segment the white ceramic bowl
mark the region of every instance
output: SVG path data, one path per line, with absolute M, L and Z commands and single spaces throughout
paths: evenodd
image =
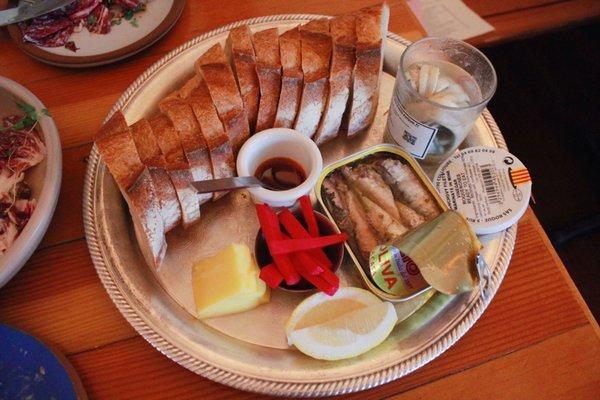
M 40 115 L 38 130 L 46 147 L 47 154 L 45 159 L 39 164 L 27 171 L 25 178 L 32 190 L 32 194 L 37 202 L 36 208 L 24 229 L 8 250 L 0 256 L 0 287 L 10 280 L 20 269 L 30 257 L 41 241 L 49 225 L 55 209 L 60 189 L 62 164 L 62 155 L 59 135 L 54 121 L 49 116 Z M 46 108 L 37 97 L 23 86 L 7 78 L 0 76 L 0 96 L 6 97 L 8 91 L 16 98 L 34 106 L 38 111 Z M 0 117 L 4 117 L 8 114 L 5 109 L 0 109 Z M 5 98 L 0 104 L 7 103 Z
M 269 159 L 277 157 L 289 158 L 299 163 L 303 168 L 307 176 L 305 181 L 295 188 L 283 191 L 274 191 L 259 187 L 248 188 L 254 201 L 258 203 L 265 203 L 274 207 L 291 207 L 296 200 L 303 195 L 309 194 L 314 188 L 322 169 L 322 158 L 319 148 L 310 138 L 294 130 L 285 128 L 271 128 L 255 134 L 243 144 L 237 158 L 237 170 L 238 176 L 253 176 L 260 164 Z

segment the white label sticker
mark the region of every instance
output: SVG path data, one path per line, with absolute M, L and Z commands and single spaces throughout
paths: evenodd
M 388 119 L 386 129 L 388 134 L 395 142 L 406 150 L 417 159 L 424 159 L 428 149 L 438 129 L 423 124 L 411 117 L 407 112 L 400 100 L 397 92 L 395 92 L 390 106 Z
M 457 153 L 444 162 L 437 171 L 434 177 L 433 182 L 437 190 L 444 199 L 450 208 L 458 211 L 465 216 L 477 234 L 485 234 L 497 232 L 504 229 L 517 222 L 527 207 L 531 191 L 531 181 L 529 173 L 523 164 L 514 156 L 504 150 L 479 146 L 465 149 Z

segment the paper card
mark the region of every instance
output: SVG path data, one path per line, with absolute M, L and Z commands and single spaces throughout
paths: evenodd
M 408 0 L 407 2 L 412 11 L 430 36 L 444 37 L 448 37 L 460 40 L 465 40 L 494 30 L 493 26 L 488 23 L 459 0 Z

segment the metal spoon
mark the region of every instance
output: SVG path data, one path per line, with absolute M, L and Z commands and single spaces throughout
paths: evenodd
M 248 176 L 246 177 L 235 177 L 192 182 L 192 186 L 196 189 L 198 193 L 209 193 L 249 187 L 262 187 L 266 189 L 273 190 L 273 188 L 253 176 Z

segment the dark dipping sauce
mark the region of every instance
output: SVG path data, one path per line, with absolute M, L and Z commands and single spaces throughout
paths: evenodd
M 271 190 L 282 191 L 292 189 L 303 183 L 306 179 L 306 173 L 300 164 L 290 158 L 280 157 L 275 157 L 267 160 L 261 163 L 256 170 L 254 176 L 267 185 L 270 186 Z

